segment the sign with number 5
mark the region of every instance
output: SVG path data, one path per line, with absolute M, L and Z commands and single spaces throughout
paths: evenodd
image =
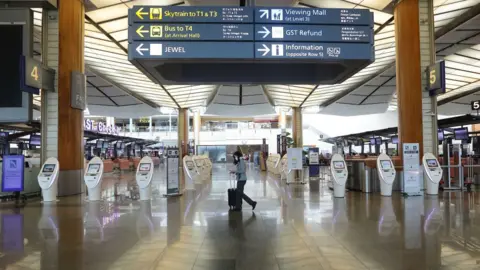
M 476 100 L 478 101 L 472 101 L 471 104 L 471 109 L 474 110 L 480 110 L 480 100 Z

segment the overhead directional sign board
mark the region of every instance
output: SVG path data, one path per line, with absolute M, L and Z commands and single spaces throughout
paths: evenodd
M 129 57 L 132 58 L 161 59 L 210 59 L 214 58 L 235 59 L 250 59 L 254 57 L 254 44 L 251 42 L 134 42 L 129 45 Z
M 147 22 L 151 23 L 168 22 L 181 22 L 210 23 L 253 23 L 253 8 L 245 7 L 209 7 L 187 6 L 134 6 L 129 12 L 130 23 L 142 23 Z
M 336 9 L 314 8 L 287 8 L 259 8 L 255 9 L 255 23 L 268 23 L 291 24 L 324 24 L 329 25 L 333 24 L 342 25 L 363 25 L 368 26 L 373 25 L 373 15 L 368 9 Z
M 162 83 L 201 82 L 226 83 L 271 83 L 276 81 L 302 83 L 339 83 L 374 61 L 374 50 L 373 13 L 366 9 L 343 9 L 268 7 L 144 6 L 135 6 L 129 10 L 128 52 L 130 61 L 144 72 Z M 295 68 L 289 65 L 278 65 L 278 59 L 284 63 L 295 62 Z
M 136 23 L 131 27 L 129 28 L 130 34 L 129 32 L 130 41 L 155 40 L 177 40 L 202 41 L 209 40 L 213 41 L 217 40 L 248 41 L 253 41 L 253 24 L 140 24 Z
M 255 42 L 255 58 L 270 58 L 299 59 L 317 59 L 321 60 L 326 59 L 366 59 L 372 55 L 372 47 L 368 44 L 357 44 L 335 43 L 281 43 L 259 42 Z
M 332 42 L 348 42 L 369 43 L 373 41 L 373 28 L 366 26 L 345 26 L 323 25 L 278 25 L 256 24 L 255 27 L 255 40 L 301 41 Z

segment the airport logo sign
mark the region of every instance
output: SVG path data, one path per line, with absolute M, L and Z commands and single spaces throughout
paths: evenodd
M 105 122 L 96 122 L 90 119 L 85 119 L 84 122 L 84 129 L 85 131 L 89 131 L 114 135 L 119 135 L 121 128 L 114 126 L 107 126 Z

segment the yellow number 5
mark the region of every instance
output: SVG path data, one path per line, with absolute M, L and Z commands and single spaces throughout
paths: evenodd
M 37 82 L 39 77 L 38 74 L 38 67 L 36 66 L 34 67 L 33 68 L 31 73 L 31 77 L 33 77 Z
M 430 70 L 430 84 L 434 84 L 436 81 L 436 70 Z

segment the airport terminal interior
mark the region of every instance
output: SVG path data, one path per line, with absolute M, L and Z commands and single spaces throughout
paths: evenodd
M 309 269 L 432 269 L 480 269 L 480 0 L 7 0 L 0 0 L 0 184 L 0 269 L 22 270 L 45 269 L 286 270 Z

